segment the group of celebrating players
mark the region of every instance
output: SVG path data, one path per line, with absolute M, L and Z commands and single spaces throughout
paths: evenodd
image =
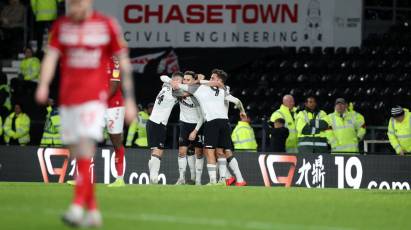
M 201 185 L 201 180 L 204 162 L 204 155 L 206 156 L 209 181 L 208 185 L 222 184 L 242 186 L 246 185 L 241 173 L 238 163 L 233 154 L 233 145 L 231 139 L 231 130 L 228 119 L 229 102 L 233 102 L 240 111 L 240 116 L 246 116 L 242 102 L 230 94 L 229 87 L 225 85 L 227 74 L 222 70 L 216 69 L 211 72 L 210 80 L 204 80 L 204 75 L 195 73 L 191 71 L 173 73 L 171 78 L 162 74 L 160 78 L 164 83 L 156 98 L 152 112 L 147 125 L 148 144 L 151 149 L 151 157 L 149 161 L 150 183 L 157 184 L 166 135 L 166 126 L 173 107 L 178 103 L 180 108 L 180 129 L 178 162 L 179 178 L 176 184 L 192 184 Z M 190 170 L 190 180 L 185 179 L 187 164 Z M 188 151 L 190 147 L 194 149 L 194 153 Z M 229 167 L 236 177 L 232 177 Z M 220 174 L 217 182 L 217 170 Z

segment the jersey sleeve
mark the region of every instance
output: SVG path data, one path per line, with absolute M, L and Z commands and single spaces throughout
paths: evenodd
M 201 85 L 195 84 L 196 85 L 192 85 L 188 86 L 187 92 L 188 92 L 193 95 L 195 94 Z
M 109 22 L 110 36 L 110 48 L 113 54 L 117 55 L 118 54 L 127 50 L 127 46 L 126 43 L 122 37 L 122 32 L 120 27 L 115 19 L 111 18 L 110 18 L 108 24 Z
M 62 45 L 59 40 L 59 36 L 60 20 L 58 20 L 54 22 L 51 28 L 49 35 L 49 39 L 48 44 L 49 48 L 54 49 L 61 53 L 62 51 Z

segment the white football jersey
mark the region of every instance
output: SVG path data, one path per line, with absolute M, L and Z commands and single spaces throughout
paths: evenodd
M 197 100 L 192 96 L 188 96 L 186 97 L 181 97 L 178 99 L 180 107 L 180 121 L 182 121 L 188 123 L 196 124 L 200 120 L 201 114 L 200 106 Z
M 160 124 L 167 125 L 169 117 L 174 106 L 177 102 L 177 98 L 173 95 L 172 88 L 170 84 L 163 84 L 163 86 L 156 98 L 154 106 L 152 112 L 150 116 L 150 120 L 158 124 Z
M 204 85 L 194 85 L 192 86 L 187 86 L 185 90 L 186 90 L 190 93 L 196 98 L 199 103 L 204 114 L 205 121 L 209 121 L 217 119 L 228 119 L 227 111 L 225 103 L 226 92 L 225 89 L 211 87 Z

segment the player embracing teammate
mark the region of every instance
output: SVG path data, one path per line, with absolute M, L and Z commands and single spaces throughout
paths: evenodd
M 226 101 L 234 103 L 240 110 L 242 116 L 246 116 L 241 101 L 229 94 L 224 84 L 229 76 L 223 70 L 215 69 L 212 73 L 210 81 L 203 84 L 188 85 L 174 80 L 170 82 L 174 90 L 183 90 L 194 96 L 199 103 L 205 119 L 204 130 L 204 151 L 207 158 L 207 167 L 210 180 L 210 185 L 217 184 L 217 157 L 225 160 L 219 160 L 220 166 L 220 176 L 226 177 L 226 168 L 227 156 L 230 162 L 229 165 L 237 177 L 237 186 L 243 186 L 247 184 L 243 179 L 236 160 L 232 154 L 231 129 L 229 125 Z M 223 151 L 216 151 L 216 149 L 220 149 Z

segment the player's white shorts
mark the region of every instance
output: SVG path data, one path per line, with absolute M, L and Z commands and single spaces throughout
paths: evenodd
M 67 145 L 74 144 L 78 143 L 81 138 L 90 138 L 99 142 L 103 139 L 103 133 L 104 117 L 103 115 L 106 109 L 106 105 L 99 101 L 92 101 L 81 104 L 70 106 L 60 106 L 59 110 L 61 118 L 61 132 L 62 142 Z
M 105 120 L 106 127 L 109 134 L 119 134 L 123 133 L 124 120 L 125 114 L 125 107 L 114 107 L 112 108 L 108 108 L 106 109 Z

